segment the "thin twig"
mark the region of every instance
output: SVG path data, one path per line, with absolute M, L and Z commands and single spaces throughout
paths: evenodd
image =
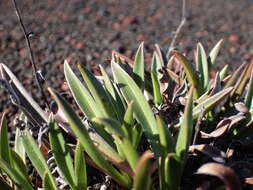
M 42 84 L 41 84 L 37 74 L 37 70 L 35 62 L 34 55 L 32 50 L 30 41 L 29 36 L 24 25 L 20 12 L 17 6 L 16 0 L 12 0 L 15 10 L 15 12 L 19 20 L 20 25 L 21 27 L 26 40 L 26 42 L 29 52 L 32 66 L 33 70 L 34 77 L 35 77 L 38 88 L 42 96 L 42 98 L 45 102 L 46 107 L 49 109 L 49 104 L 47 100 L 46 96 L 42 88 Z
M 201 112 L 199 116 L 195 127 L 195 131 L 192 145 L 195 145 L 197 143 L 197 139 L 200 131 L 201 129 L 202 118 L 204 117 L 205 113 L 205 108 L 203 108 L 205 107 L 201 108 Z
M 182 14 L 181 21 L 177 28 L 174 36 L 170 44 L 168 51 L 166 55 L 167 60 L 168 60 L 171 52 L 175 47 L 174 48 L 176 40 L 182 28 L 186 21 L 186 0 L 181 0 L 183 1 L 182 6 Z

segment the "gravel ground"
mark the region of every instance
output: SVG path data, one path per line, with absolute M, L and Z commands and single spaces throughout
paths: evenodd
M 62 63 L 65 58 L 72 59 L 71 63 L 77 62 L 91 66 L 105 63 L 110 57 L 111 50 L 116 50 L 128 56 L 132 57 L 138 46 L 141 41 L 145 41 L 146 51 L 147 57 L 151 57 L 152 52 L 154 48 L 154 43 L 158 43 L 166 50 L 180 21 L 182 1 L 176 0 L 130 0 L 126 1 L 114 0 L 70 0 L 39 0 L 24 0 L 17 1 L 22 14 L 27 30 L 36 34 L 32 41 L 32 45 L 39 68 L 43 71 L 50 85 L 60 90 L 63 82 L 63 76 Z M 245 60 L 251 59 L 253 54 L 253 0 L 187 0 L 187 21 L 182 30 L 175 45 L 180 51 L 188 53 L 190 57 L 193 57 L 193 52 L 197 42 L 202 42 L 208 51 L 221 38 L 225 39 L 224 47 L 217 62 L 217 68 L 221 68 L 224 64 L 228 64 L 233 68 L 239 65 Z M 35 95 L 37 91 L 32 82 L 32 71 L 23 35 L 10 0 L 0 0 L 0 62 L 7 64 L 17 75 L 28 89 Z M 6 94 L 0 88 L 0 112 L 9 105 Z

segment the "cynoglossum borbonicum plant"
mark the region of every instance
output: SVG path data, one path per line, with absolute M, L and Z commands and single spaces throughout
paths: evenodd
M 145 71 L 144 58 L 144 43 L 139 46 L 134 61 L 116 52 L 112 53 L 111 65 L 112 77 L 107 74 L 104 68 L 100 66 L 101 75 L 97 76 L 82 66 L 78 65 L 83 81 L 82 83 L 71 68 L 67 61 L 64 62 L 64 72 L 68 86 L 74 98 L 85 118 L 80 118 L 72 107 L 61 95 L 51 88 L 47 88 L 58 106 L 51 114 L 41 109 L 5 64 L 0 65 L 0 78 L 15 103 L 25 115 L 27 119 L 24 129 L 17 128 L 14 150 L 8 144 L 7 124 L 4 116 L 2 117 L 0 147 L 1 184 L 7 189 L 15 187 L 22 189 L 31 189 L 41 187 L 48 189 L 55 189 L 64 184 L 66 189 L 85 189 L 87 185 L 87 179 L 89 175 L 86 170 L 86 162 L 112 178 L 118 186 L 128 189 L 179 189 L 187 160 L 197 150 L 223 165 L 210 165 L 201 167 L 198 173 L 219 176 L 228 186 L 231 182 L 221 171 L 228 157 L 224 152 L 206 142 L 211 142 L 215 143 L 222 139 L 242 139 L 252 132 L 253 96 L 252 62 L 241 65 L 233 74 L 228 74 L 226 65 L 221 71 L 217 71 L 214 78 L 209 77 L 223 41 L 219 41 L 208 56 L 200 42 L 197 46 L 195 57 L 195 66 L 188 61 L 186 57 L 177 51 L 173 51 L 170 59 L 166 60 L 157 44 L 154 53 L 150 71 Z M 26 154 L 42 180 L 42 184 L 34 184 L 31 180 L 31 174 L 27 173 L 26 158 Z M 38 146 L 31 135 L 29 126 L 42 129 L 47 129 L 42 136 Z M 56 164 L 53 168 L 59 171 L 56 176 L 50 164 L 46 161 L 51 153 Z M 237 176 L 232 172 L 236 187 L 240 187 Z M 75 142 L 76 146 L 69 146 L 67 143 L 70 139 Z M 37 177 L 33 174 L 32 179 Z M 40 151 L 41 147 L 45 151 Z

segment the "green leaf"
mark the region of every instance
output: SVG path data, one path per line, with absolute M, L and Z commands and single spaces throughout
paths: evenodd
M 54 182 L 49 174 L 49 173 L 46 172 L 44 177 L 43 180 L 43 186 L 44 190 L 57 190 L 59 189 L 55 186 Z
M 96 118 L 92 120 L 98 124 L 105 126 L 111 133 L 114 137 L 118 146 L 119 146 L 121 151 L 122 151 L 124 156 L 129 163 L 133 171 L 137 170 L 136 169 L 136 165 L 139 158 L 137 151 L 136 151 L 131 143 L 130 139 L 128 139 L 125 135 L 124 131 L 123 131 L 120 123 L 115 120 L 108 118 Z
M 192 110 L 193 92 L 193 88 L 192 86 L 189 92 L 187 102 L 184 111 L 183 121 L 181 127 L 180 125 L 180 130 L 178 136 L 176 144 L 176 154 L 180 159 L 183 164 L 185 160 L 187 155 L 188 149 L 191 139 L 193 128 L 193 123 Z
M 247 64 L 243 71 L 242 72 L 235 85 L 234 84 L 234 88 L 232 92 L 231 93 L 231 97 L 235 96 L 233 95 L 239 95 L 240 97 L 244 91 L 249 79 L 250 79 L 251 71 L 252 73 L 252 68 L 250 64 Z
M 177 51 L 172 51 L 173 55 L 177 58 L 179 62 L 183 67 L 186 74 L 186 76 L 188 80 L 194 88 L 194 91 L 197 97 L 199 97 L 201 95 L 201 91 L 202 91 L 201 87 L 199 83 L 199 79 L 197 75 L 197 73 L 193 67 L 184 56 Z
M 68 63 L 68 62 L 65 61 L 64 66 L 64 73 L 67 81 L 69 85 L 71 91 L 77 103 L 81 109 L 88 119 L 92 119 L 94 117 L 101 117 L 105 116 L 101 107 L 101 105 L 97 104 L 96 103 L 94 99 L 91 95 L 89 91 L 80 81 L 71 69 Z
M 79 63 L 78 68 L 82 76 L 84 81 L 87 86 L 97 105 L 100 105 L 101 109 L 102 107 L 101 111 L 103 111 L 103 115 L 106 116 L 116 117 L 116 114 L 112 108 L 113 108 L 113 106 L 110 101 L 110 100 L 107 95 L 107 93 L 100 82 L 98 81 L 92 73 L 85 68 L 83 67 L 82 67 Z
M 239 66 L 237 70 L 233 73 L 231 78 L 227 81 L 224 87 L 224 89 L 229 87 L 233 86 L 236 80 L 238 79 L 239 75 L 247 65 L 249 63 L 243 63 L 243 64 Z
M 207 58 L 203 45 L 200 43 L 198 43 L 197 48 L 197 66 L 198 70 L 200 73 L 200 79 L 202 84 L 202 88 L 206 90 L 207 87 L 209 82 L 209 72 Z
M 55 92 L 50 88 L 48 90 L 56 102 L 58 106 L 63 112 L 65 116 L 69 123 L 70 127 L 79 140 L 84 149 L 96 164 L 107 173 L 121 183 L 122 185 L 127 186 L 129 185 L 129 181 L 127 181 L 125 177 L 116 170 L 113 166 L 108 163 L 98 150 L 99 149 L 101 149 L 100 145 L 105 150 L 101 150 L 105 153 L 110 154 L 111 158 L 118 159 L 118 162 L 121 162 L 121 158 L 108 146 L 108 147 L 102 144 L 100 144 L 96 143 L 96 147 L 93 143 L 85 127 L 82 123 L 81 121 L 70 106 L 59 94 Z
M 214 65 L 216 59 L 218 54 L 219 54 L 220 50 L 221 47 L 223 43 L 223 39 L 222 39 L 219 41 L 218 42 L 215 46 L 211 51 L 208 58 L 209 65 Z
M 129 140 L 130 138 L 132 143 L 132 132 L 131 132 L 133 128 L 134 123 L 133 112 L 133 106 L 134 102 L 133 101 L 129 103 L 128 106 L 128 107 L 125 113 L 124 118 L 124 124 L 122 129 L 124 132 L 125 138 L 126 136 Z
M 12 150 L 11 149 L 11 154 L 13 162 L 13 167 L 20 175 L 24 177 L 29 181 L 29 177 L 27 172 L 28 170 L 25 164 L 18 154 Z
M 181 180 L 182 172 L 182 166 L 175 153 L 169 153 L 166 158 L 165 161 L 164 165 L 165 169 L 165 181 L 168 186 L 167 190 L 168 189 L 176 190 L 179 189 Z
M 92 122 L 94 122 L 99 125 L 104 126 L 108 131 L 108 132 L 114 136 L 117 135 L 115 136 L 121 137 L 125 137 L 124 131 L 122 130 L 121 125 L 118 121 L 111 118 L 94 118 L 93 117 Z
M 89 120 L 90 120 L 94 117 L 106 117 L 106 115 L 102 107 L 101 108 L 101 104 L 97 104 L 93 98 L 90 93 L 80 81 L 71 69 L 68 63 L 65 60 L 64 66 L 64 70 L 65 76 L 70 88 L 73 95 L 76 101 L 80 108 Z M 112 146 L 113 146 L 113 142 L 111 136 L 103 129 L 98 126 L 94 125 L 95 130 Z
M 160 85 L 159 81 L 162 77 L 160 73 L 158 72 L 162 67 L 160 63 L 159 64 L 159 59 L 157 54 L 155 53 L 154 53 L 152 61 L 151 70 L 151 76 L 153 87 L 153 92 L 155 105 L 158 106 L 162 103 L 162 96 L 160 90 Z
M 158 148 L 156 151 L 157 145 L 158 147 L 157 140 L 156 142 L 158 133 L 155 119 L 150 107 L 140 89 L 136 84 L 132 78 L 121 68 L 118 64 L 112 63 L 112 69 L 114 77 L 126 101 L 129 103 L 134 100 L 133 110 L 136 118 L 141 124 L 143 128 L 144 132 L 154 151 L 157 155 Z
M 226 64 L 222 69 L 219 74 L 220 80 L 223 80 L 225 78 L 228 71 L 228 64 Z
M 134 79 L 140 88 L 143 89 L 144 85 L 144 43 L 142 42 L 139 47 L 135 56 L 135 58 L 133 68 Z
M 245 99 L 245 103 L 246 107 L 250 110 L 253 109 L 253 71 L 251 71 L 251 75 L 249 85 L 248 83 L 248 88 Z
M 76 146 L 75 153 L 75 174 L 77 182 L 77 189 L 79 190 L 83 190 L 87 188 L 87 179 L 86 164 L 85 159 L 84 150 L 80 142 L 81 141 L 78 141 Z
M 141 157 L 138 162 L 137 167 L 136 176 L 135 174 L 133 189 L 136 190 L 149 190 L 151 186 L 151 174 L 149 171 L 151 161 L 152 157 L 153 157 L 151 152 L 147 151 Z
M 13 162 L 11 156 L 11 151 L 8 141 L 8 129 L 7 122 L 5 116 L 5 112 L 2 116 L 0 124 L 0 158 L 1 158 L 6 162 L 7 162 L 8 165 L 13 166 Z
M 159 132 L 160 143 L 163 149 L 164 155 L 166 155 L 170 152 L 174 152 L 175 149 L 174 140 L 171 133 L 170 132 L 168 128 L 160 117 L 157 115 L 156 117 L 158 130 Z
M 76 186 L 77 183 L 76 180 L 74 172 L 74 168 L 72 163 L 72 159 L 69 151 L 67 147 L 64 139 L 62 134 L 61 133 L 60 129 L 55 122 L 52 115 L 50 115 L 49 128 L 49 137 L 51 149 L 57 165 L 59 168 L 61 172 L 61 173 L 72 189 L 77 189 Z
M 100 66 L 100 69 L 102 73 L 104 84 L 108 97 L 110 100 L 112 107 L 113 107 L 119 121 L 121 121 L 123 119 L 124 115 L 125 107 L 124 109 L 124 104 L 121 99 L 120 97 L 120 93 L 119 95 L 118 92 L 115 87 L 114 87 L 112 82 L 102 66 Z
M 22 135 L 22 141 L 25 148 L 25 150 L 30 160 L 40 176 L 43 179 L 46 172 L 53 180 L 53 177 L 49 169 L 45 159 L 43 155 L 38 147 L 36 143 L 30 134 L 29 131 L 25 130 Z
M 194 106 L 193 113 L 193 118 L 196 119 L 200 113 L 201 113 L 203 108 L 205 109 L 205 112 L 207 112 L 220 103 L 230 94 L 233 89 L 233 87 L 229 87 L 229 88 L 223 90 L 206 99 L 199 104 L 195 107 Z
M 26 178 L 26 177 L 21 175 L 6 162 L 1 158 L 0 159 L 0 167 L 12 180 L 20 189 L 30 190 L 34 190 L 33 189 L 31 185 L 27 179 Z
M 21 132 L 19 128 L 16 128 L 15 140 L 15 144 L 14 149 L 15 151 L 20 157 L 23 161 L 24 163 L 26 159 L 25 153 L 25 149 L 23 145 L 21 136 Z

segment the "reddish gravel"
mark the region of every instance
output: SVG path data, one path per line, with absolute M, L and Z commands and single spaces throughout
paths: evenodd
M 22 13 L 26 27 L 29 31 L 34 32 L 35 36 L 32 40 L 32 44 L 36 57 L 39 68 L 43 69 L 46 77 L 51 85 L 58 89 L 63 82 L 63 78 L 62 63 L 65 58 L 71 59 L 73 63 L 79 62 L 88 66 L 105 63 L 110 56 L 111 50 L 116 50 L 129 56 L 132 56 L 141 41 L 145 41 L 147 57 L 150 57 L 154 47 L 154 43 L 160 44 L 164 49 L 168 48 L 172 35 L 180 21 L 181 11 L 181 1 L 177 0 L 130 0 L 126 1 L 114 0 L 70 0 L 42 0 L 38 1 L 32 0 L 17 1 Z M 187 0 L 187 21 L 180 34 L 176 44 L 180 51 L 188 52 L 191 58 L 193 55 L 193 50 L 199 41 L 203 43 L 208 51 L 221 37 L 225 40 L 225 44 L 217 63 L 218 68 L 225 64 L 230 64 L 231 67 L 236 67 L 244 61 L 251 58 L 253 54 L 253 0 Z M 10 66 L 29 90 L 36 95 L 36 90 L 32 84 L 31 65 L 29 61 L 24 39 L 10 0 L 0 0 L 0 61 Z M 5 106 L 6 108 L 7 100 L 6 95 L 0 88 L 0 113 Z

